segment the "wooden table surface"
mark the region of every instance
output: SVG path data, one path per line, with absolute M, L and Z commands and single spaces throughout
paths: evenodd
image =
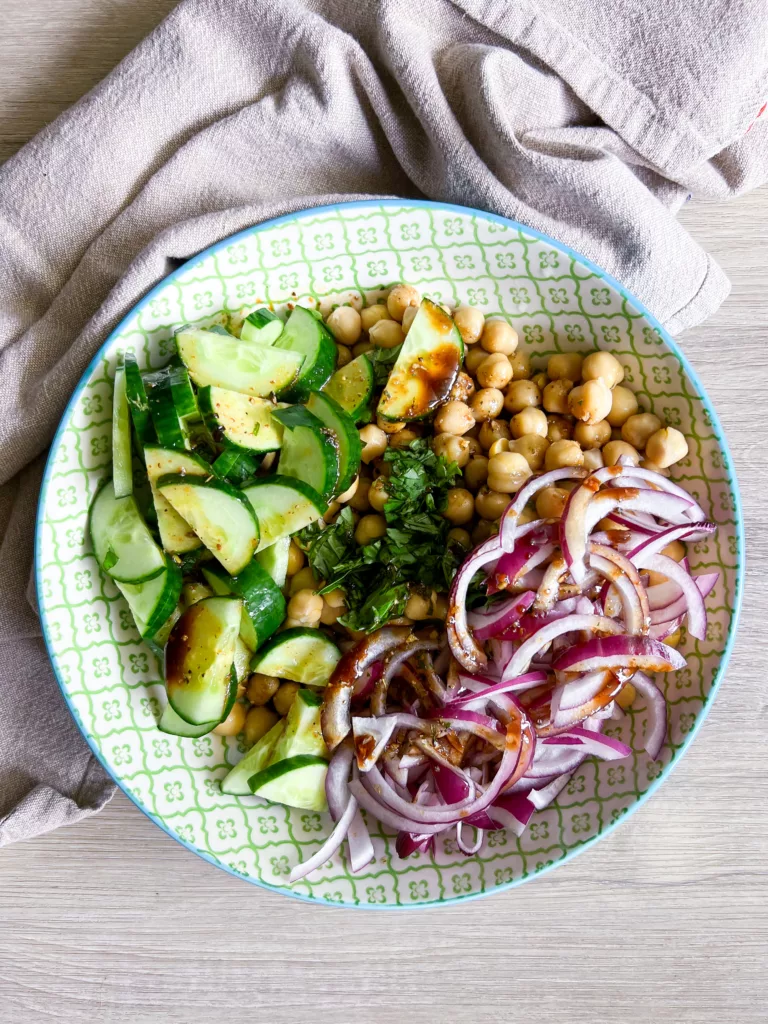
M 12 1024 L 37 1024 L 41 1021 L 212 1024 L 239 1019 L 267 1024 L 386 1022 L 474 1024 L 478 1021 L 587 1024 L 700 1024 L 765 1022 L 768 996 L 768 772 L 766 654 L 768 532 L 763 525 L 767 477 L 762 463 L 768 414 L 768 187 L 725 205 L 692 203 L 683 221 L 732 276 L 733 296 L 709 322 L 681 339 L 723 419 L 740 477 L 746 518 L 749 559 L 744 614 L 728 677 L 693 748 L 658 794 L 613 835 L 570 863 L 522 888 L 458 907 L 403 914 L 336 910 L 297 903 L 251 887 L 190 855 L 119 794 L 101 814 L 73 827 L 0 851 L 0 1020 Z M 173 0 L 3 0 L 0 4 L 0 160 L 5 158 L 95 83 L 174 6 Z

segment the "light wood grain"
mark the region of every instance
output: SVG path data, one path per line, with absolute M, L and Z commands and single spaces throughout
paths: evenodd
M 766 1020 L 768 935 L 768 774 L 766 653 L 768 531 L 764 529 L 768 346 L 768 188 L 727 205 L 691 204 L 682 219 L 731 274 L 734 295 L 708 324 L 684 336 L 683 343 L 721 415 L 741 479 L 750 554 L 743 622 L 727 680 L 695 745 L 660 792 L 617 832 L 575 861 L 515 891 L 454 908 L 398 913 L 335 910 L 299 904 L 249 886 L 196 859 L 161 832 L 121 795 L 96 819 L 0 852 L 0 1020 L 21 1024 L 56 1020 L 105 1024 L 223 1024 L 237 1018 L 272 1024 L 371 1022 L 475 1024 L 479 1021 L 588 1024 L 716 1024 L 757 1024 Z M 175 4 L 168 0 L 4 0 L 0 6 L 0 159 L 13 151 L 95 82 Z

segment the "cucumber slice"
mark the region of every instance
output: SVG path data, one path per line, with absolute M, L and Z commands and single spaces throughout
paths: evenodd
M 237 684 L 232 668 L 241 614 L 241 601 L 232 597 L 211 597 L 196 603 L 183 614 L 172 630 L 165 651 L 165 675 L 169 701 L 174 710 L 186 722 L 196 725 L 221 720 L 232 697 L 233 683 L 235 695 Z
M 99 490 L 93 500 L 89 514 L 89 528 L 95 556 L 100 568 L 118 582 L 139 583 L 148 581 L 158 576 L 164 571 L 166 564 L 165 556 L 153 539 L 132 495 L 116 499 L 112 481 L 108 480 Z
M 251 664 L 251 670 L 312 686 L 324 687 L 341 656 L 339 649 L 324 633 L 315 629 L 297 627 L 280 632 L 255 654 Z
M 167 368 L 172 398 L 179 420 L 184 424 L 192 423 L 200 420 L 200 413 L 196 396 L 187 369 L 182 365 L 177 366 L 171 366 Z
M 300 481 L 278 475 L 273 475 L 258 479 L 242 490 L 254 509 L 259 520 L 260 534 L 259 552 L 281 539 L 294 533 L 323 516 L 327 506 L 320 495 L 310 486 Z
M 145 387 L 136 359 L 133 353 L 129 351 L 124 354 L 124 366 L 126 378 L 126 393 L 134 428 L 138 441 L 141 446 L 151 442 L 155 437 L 149 410 L 149 405 Z
M 182 585 L 182 575 L 177 565 L 170 559 L 166 559 L 165 571 L 159 576 L 145 583 L 138 584 L 116 583 L 117 587 L 126 599 L 138 630 L 144 640 L 149 640 L 158 635 L 168 621 L 174 614 L 178 603 Z
M 196 385 L 200 387 L 212 385 L 263 398 L 293 384 L 303 360 L 302 353 L 240 340 L 202 329 L 188 329 L 177 333 L 176 338 L 179 353 Z
M 219 720 L 208 722 L 198 725 L 193 725 L 187 722 L 178 715 L 169 703 L 164 710 L 158 724 L 158 729 L 168 734 L 184 737 L 195 738 L 205 735 L 219 724 Z
M 144 450 L 145 462 L 158 522 L 158 527 L 163 548 L 170 553 L 183 554 L 198 548 L 203 544 L 190 525 L 172 506 L 156 487 L 157 480 L 163 475 L 172 474 L 205 477 L 210 476 L 212 468 L 199 456 L 184 451 L 156 446 L 146 446 Z
M 257 456 L 251 456 L 247 452 L 228 447 L 214 461 L 211 468 L 218 477 L 239 486 L 254 476 L 258 469 L 259 461 Z
M 303 359 L 296 379 L 280 395 L 290 401 L 303 401 L 311 390 L 320 390 L 331 376 L 335 368 L 336 356 L 335 341 L 319 314 L 296 305 L 289 316 L 284 329 L 276 343 L 277 349 L 301 355 Z
M 253 652 L 245 643 L 239 635 L 235 645 L 235 653 L 233 665 L 235 672 L 238 687 L 245 683 L 250 673 L 250 660 Z
M 282 333 L 284 326 L 282 321 L 274 312 L 263 306 L 247 316 L 241 327 L 240 338 L 245 341 L 257 342 L 261 344 L 274 345 Z
M 408 421 L 425 417 L 446 400 L 459 372 L 463 357 L 463 342 L 451 316 L 428 299 L 423 299 L 380 398 L 377 410 L 378 416 L 391 421 Z
M 290 536 L 285 536 L 268 547 L 257 552 L 256 559 L 269 574 L 280 589 L 285 585 L 287 575 L 290 541 Z
M 327 760 L 315 755 L 305 754 L 285 759 L 260 771 L 249 779 L 249 785 L 252 793 L 273 802 L 303 809 L 322 812 L 327 809 L 325 790 L 325 782 L 327 771 Z
M 308 484 L 327 500 L 335 492 L 339 470 L 339 459 L 335 437 L 324 426 L 322 421 L 302 406 L 298 405 L 277 410 L 273 416 L 285 427 L 278 470 L 281 475 L 298 479 Z
M 183 585 L 181 599 L 184 608 L 190 607 L 201 600 L 215 595 L 213 590 L 205 584 L 192 579 L 186 579 Z
M 220 566 L 214 562 L 202 568 L 203 575 L 216 594 L 234 593 L 243 600 L 243 619 L 240 630 L 240 635 L 247 646 L 254 651 L 278 629 L 285 616 L 286 603 L 283 594 L 267 571 L 254 559 L 237 575 L 230 575 Z
M 169 374 L 167 370 L 162 370 L 144 375 L 143 379 L 149 403 L 149 408 L 159 445 L 163 447 L 183 449 L 189 445 L 174 403 Z
M 131 436 L 131 421 L 127 397 L 124 365 L 119 365 L 116 371 L 114 383 L 112 424 L 112 447 L 114 492 L 117 499 L 133 494 L 133 482 Z
M 317 692 L 301 688 L 297 693 L 285 719 L 285 728 L 268 763 L 269 765 L 300 754 L 310 754 L 328 759 L 330 755 L 322 734 L 321 721 L 322 698 Z
M 203 420 L 214 441 L 219 444 L 239 450 L 261 453 L 280 449 L 282 443 L 283 427 L 272 415 L 276 408 L 282 408 L 268 400 L 213 386 L 207 386 L 200 389 L 198 397 Z
M 221 789 L 223 793 L 239 796 L 244 795 L 252 795 L 248 781 L 254 774 L 258 774 L 268 763 L 285 727 L 285 719 L 280 719 L 246 754 L 243 758 L 228 774 L 221 782 Z
M 374 373 L 372 364 L 367 355 L 363 353 L 335 372 L 322 391 L 329 395 L 358 423 L 367 414 L 374 388 Z
M 259 525 L 253 509 L 243 493 L 222 480 L 186 476 L 181 474 L 162 475 L 157 482 L 157 489 L 189 524 L 205 545 L 231 574 L 236 574 L 247 566 L 259 544 Z
M 349 488 L 360 468 L 362 445 L 354 421 L 349 414 L 345 412 L 333 398 L 325 392 L 312 392 L 307 400 L 306 407 L 327 429 L 331 430 L 335 438 L 338 457 L 338 476 L 334 493 L 341 494 Z

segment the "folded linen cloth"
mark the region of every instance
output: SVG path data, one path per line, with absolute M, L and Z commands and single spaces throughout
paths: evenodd
M 730 286 L 721 270 L 674 219 L 689 193 L 723 198 L 756 186 L 768 177 L 768 117 L 758 119 L 768 94 L 768 45 L 762 4 L 754 0 L 647 0 L 433 0 L 185 0 L 108 78 L 0 168 L 0 845 L 49 830 L 101 808 L 113 787 L 77 732 L 53 678 L 28 592 L 35 505 L 44 454 L 67 400 L 98 345 L 139 298 L 181 260 L 246 226 L 296 209 L 367 196 L 419 196 L 492 210 L 551 234 L 600 264 L 630 288 L 674 333 L 703 320 L 723 301 Z

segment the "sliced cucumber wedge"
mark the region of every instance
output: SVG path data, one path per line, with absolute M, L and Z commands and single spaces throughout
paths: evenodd
M 247 566 L 259 544 L 259 524 L 253 509 L 244 493 L 222 480 L 173 474 L 161 476 L 157 482 L 157 488 L 179 514 L 187 521 L 203 543 L 233 576 Z
M 145 462 L 158 522 L 158 527 L 163 548 L 168 552 L 174 554 L 183 554 L 201 547 L 202 542 L 190 525 L 173 507 L 157 489 L 156 484 L 160 477 L 169 474 L 204 477 L 211 476 L 212 468 L 201 457 L 185 451 L 153 445 L 144 447 Z
M 311 390 L 320 390 L 329 379 L 334 371 L 336 359 L 336 349 L 333 337 L 323 322 L 319 314 L 297 305 L 289 316 L 284 329 L 276 343 L 277 349 L 301 355 L 303 359 L 296 379 L 281 393 L 280 397 L 290 401 L 304 401 Z
M 282 538 L 263 550 L 258 551 L 255 557 L 259 563 L 270 575 L 278 587 L 282 588 L 285 584 L 287 576 L 290 542 L 290 536 Z
M 260 459 L 257 454 L 251 455 L 244 451 L 232 448 L 226 448 L 215 460 L 211 467 L 215 475 L 238 486 L 253 477 L 258 469 Z
M 230 575 L 220 566 L 214 562 L 202 568 L 203 575 L 216 594 L 233 593 L 243 600 L 243 619 L 240 630 L 240 635 L 247 646 L 254 651 L 278 629 L 285 616 L 286 605 L 284 596 L 268 572 L 254 558 L 238 575 Z
M 239 635 L 235 647 L 235 653 L 233 665 L 238 686 L 245 684 L 246 680 L 250 674 L 250 660 L 253 652 L 245 643 Z
M 339 468 L 339 459 L 336 438 L 313 413 L 299 404 L 275 411 L 274 416 L 284 427 L 282 449 L 277 472 L 283 476 L 295 478 L 308 484 L 327 500 L 336 490 Z
M 242 325 L 240 335 L 241 340 L 256 342 L 267 345 L 274 345 L 282 333 L 284 328 L 283 321 L 273 312 L 266 307 L 261 307 L 247 316 Z
M 341 656 L 339 649 L 324 633 L 315 629 L 298 627 L 285 630 L 277 634 L 255 654 L 251 664 L 251 670 L 316 687 L 325 686 Z
M 285 729 L 276 746 L 268 764 L 272 764 L 284 759 L 302 754 L 311 754 L 328 759 L 330 755 L 323 737 L 321 725 L 321 716 L 322 698 L 317 692 L 301 688 L 297 693 L 285 719 Z
M 303 809 L 322 812 L 328 808 L 325 792 L 325 782 L 327 771 L 327 761 L 321 757 L 309 754 L 303 754 L 280 761 L 262 770 L 250 778 L 249 785 L 252 793 L 273 802 Z
M 380 398 L 377 410 L 379 416 L 390 421 L 408 421 L 425 417 L 446 400 L 459 372 L 463 357 L 463 342 L 451 316 L 429 299 L 423 299 Z
M 166 369 L 143 375 L 152 420 L 159 445 L 163 447 L 183 449 L 188 447 L 188 440 L 174 403 L 169 373 Z
M 200 329 L 184 329 L 176 335 L 178 351 L 197 387 L 211 385 L 236 391 L 257 397 L 265 397 L 289 387 L 295 380 L 303 360 L 303 353 L 241 340 Z
M 249 783 L 249 779 L 266 767 L 285 728 L 285 719 L 281 719 L 255 744 L 221 782 L 221 789 L 223 793 L 239 796 L 246 795 L 252 795 Z
M 372 364 L 365 352 L 335 372 L 323 389 L 324 393 L 330 395 L 356 423 L 367 415 L 374 388 L 374 373 Z
M 233 597 L 211 597 L 198 602 L 184 612 L 172 630 L 165 651 L 165 675 L 169 701 L 175 712 L 186 722 L 196 725 L 222 720 L 232 699 L 233 679 L 235 696 L 237 685 L 232 669 L 242 609 L 240 600 Z
M 142 446 L 156 439 L 150 415 L 148 399 L 141 372 L 133 352 L 125 352 L 124 357 L 124 366 L 126 378 L 126 393 L 134 428 L 138 442 Z
M 112 438 L 113 479 L 115 495 L 118 499 L 133 494 L 132 446 L 131 448 L 131 420 L 127 396 L 125 370 L 124 365 L 119 365 L 115 374 L 113 398 Z
M 172 398 L 179 419 L 184 425 L 199 421 L 200 415 L 197 400 L 187 369 L 182 365 L 174 365 L 167 368 Z
M 259 478 L 243 490 L 259 520 L 260 534 L 259 552 L 285 537 L 289 536 L 323 516 L 327 507 L 326 503 L 314 489 L 301 481 L 278 475 Z
M 100 568 L 118 582 L 139 583 L 148 581 L 160 575 L 166 567 L 165 556 L 154 540 L 144 520 L 132 495 L 120 498 L 115 497 L 113 483 L 110 479 L 99 490 L 93 500 L 89 514 L 89 528 L 95 556 Z
M 333 433 L 335 439 L 338 459 L 338 474 L 334 494 L 341 494 L 349 488 L 360 468 L 362 445 L 354 421 L 327 392 L 315 392 L 310 394 L 305 407 L 319 419 L 322 424 Z
M 158 729 L 168 734 L 184 737 L 195 738 L 205 735 L 219 724 L 219 720 L 208 722 L 198 725 L 194 725 L 181 718 L 168 702 L 158 723 Z
M 160 575 L 147 582 L 139 584 L 117 583 L 118 588 L 126 600 L 138 630 L 144 640 L 151 640 L 160 634 L 168 622 L 175 614 L 182 587 L 182 575 L 177 565 L 170 559 L 166 559 L 165 569 Z
M 198 398 L 203 420 L 214 441 L 218 444 L 249 452 L 261 453 L 280 449 L 282 443 L 283 427 L 273 416 L 275 409 L 284 407 L 268 400 L 213 386 L 207 386 L 200 389 Z

